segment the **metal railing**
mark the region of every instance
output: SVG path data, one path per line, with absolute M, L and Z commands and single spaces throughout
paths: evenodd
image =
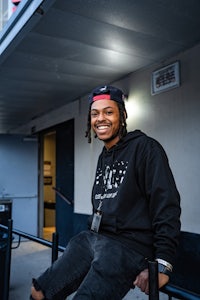
M 0 224 L 0 229 L 1 229 L 7 233 L 6 243 L 7 243 L 6 247 L 5 264 L 4 280 L 3 285 L 4 288 L 3 293 L 3 299 L 0 300 L 8 300 L 9 298 L 10 277 L 11 256 L 12 246 L 13 234 L 15 234 L 19 236 L 43 245 L 52 249 L 51 258 L 52 264 L 58 257 L 58 251 L 64 252 L 65 247 L 59 246 L 58 243 L 58 234 L 53 232 L 52 237 L 52 242 L 49 241 L 24 232 L 19 230 L 13 229 L 13 220 L 9 218 L 8 222 L 8 226 L 7 226 Z

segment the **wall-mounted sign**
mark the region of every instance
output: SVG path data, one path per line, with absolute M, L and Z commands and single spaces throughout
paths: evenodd
M 161 68 L 156 70 L 152 73 L 151 88 L 152 95 L 157 94 L 176 87 L 180 86 L 180 65 L 179 61 L 177 61 L 173 63 Z
M 44 161 L 44 176 L 51 176 L 51 161 Z
M 44 176 L 44 185 L 52 185 L 52 176 Z

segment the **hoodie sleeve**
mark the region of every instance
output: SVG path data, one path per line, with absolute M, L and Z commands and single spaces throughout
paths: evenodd
M 164 150 L 160 144 L 154 140 L 150 139 L 145 151 L 144 168 L 145 192 L 149 205 L 149 211 L 152 224 L 154 246 L 155 252 L 155 258 L 160 258 L 165 260 L 172 264 L 173 264 L 180 233 L 180 215 L 181 211 L 180 204 L 180 196 L 175 183 L 174 178 L 169 165 L 167 156 Z

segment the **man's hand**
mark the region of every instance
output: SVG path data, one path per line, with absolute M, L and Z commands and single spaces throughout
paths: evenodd
M 136 278 L 136 280 L 132 283 L 136 286 L 141 289 L 142 292 L 146 292 L 144 293 L 147 294 L 149 293 L 149 273 L 148 269 L 146 269 L 141 272 L 140 273 Z
M 140 290 L 146 294 L 149 294 L 149 273 L 148 269 L 145 269 L 137 276 L 135 281 L 132 283 L 139 288 L 140 288 Z M 158 273 L 158 277 L 159 285 L 158 283 L 159 288 L 160 288 L 166 284 L 169 280 L 169 276 L 165 274 L 161 273 Z

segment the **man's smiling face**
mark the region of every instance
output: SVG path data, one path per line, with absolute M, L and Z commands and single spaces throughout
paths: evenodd
M 106 148 L 109 149 L 119 141 L 119 135 L 120 117 L 119 110 L 118 106 L 116 102 L 112 100 L 100 99 L 102 100 L 95 101 L 92 103 L 91 108 L 91 126 L 98 138 L 104 142 Z

